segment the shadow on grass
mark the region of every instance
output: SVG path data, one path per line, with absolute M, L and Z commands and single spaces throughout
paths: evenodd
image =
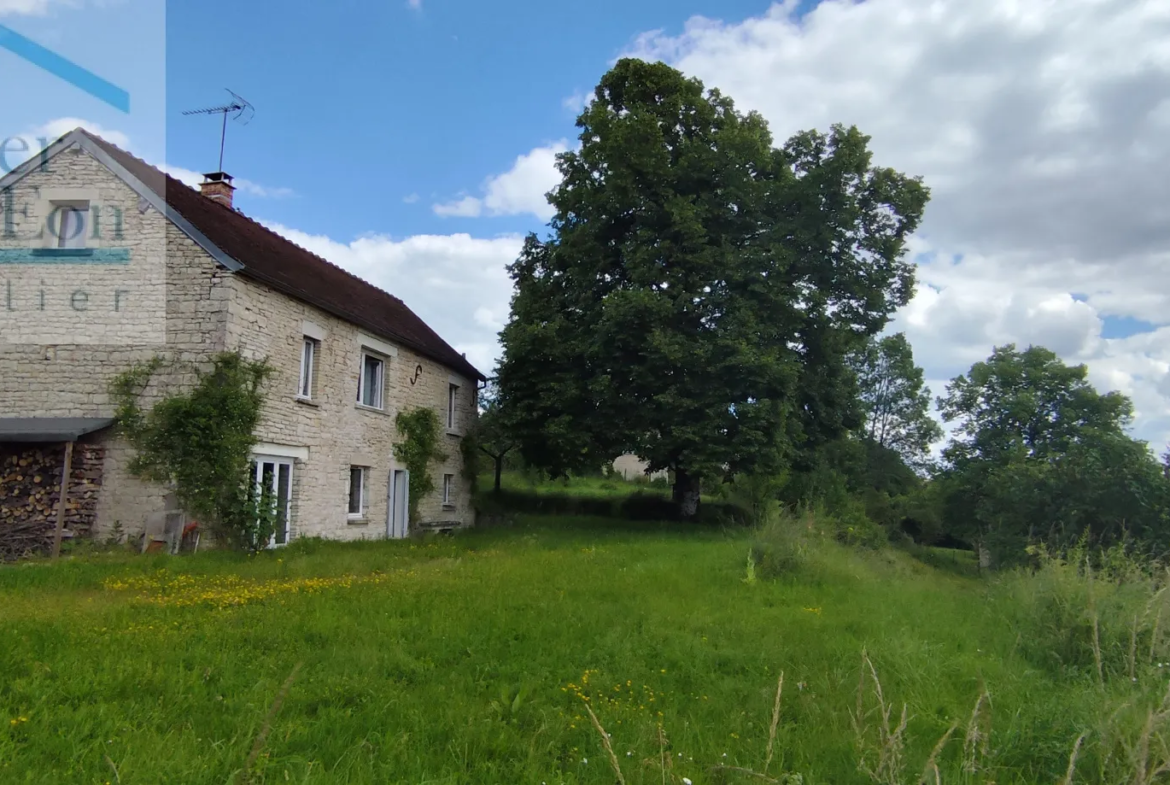
M 918 545 L 909 545 L 904 550 L 910 555 L 919 561 L 940 571 L 947 572 L 965 577 L 976 577 L 980 575 L 976 554 L 972 551 L 959 549 Z

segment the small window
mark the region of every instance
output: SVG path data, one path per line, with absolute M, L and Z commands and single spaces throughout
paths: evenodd
M 443 505 L 452 505 L 452 499 L 454 480 L 454 474 L 444 474 L 443 481 Z
M 384 379 L 384 360 L 372 354 L 363 353 L 362 360 L 361 375 L 358 394 L 358 402 L 365 406 L 382 410 L 384 403 L 383 399 Z
M 365 467 L 351 466 L 350 471 L 348 517 L 352 519 L 364 518 L 366 513 L 367 485 L 368 469 Z
M 318 341 L 305 337 L 303 343 L 298 397 L 305 399 L 313 399 L 314 377 L 319 346 Z
M 56 247 L 60 249 L 83 249 L 87 247 L 90 219 L 90 210 L 87 202 L 67 205 L 60 205 L 56 207 L 54 219 L 51 223 L 56 235 Z
M 455 429 L 457 394 L 459 389 L 458 385 L 453 384 L 449 384 L 449 389 L 447 411 L 447 429 Z

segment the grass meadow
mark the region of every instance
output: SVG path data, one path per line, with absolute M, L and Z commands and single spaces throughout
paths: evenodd
M 102 553 L 0 568 L 0 783 L 412 783 L 566 783 L 919 783 L 1019 783 L 1156 781 L 1163 672 L 1142 653 L 1135 676 L 1113 679 L 1051 666 L 1029 655 L 1019 584 L 981 581 L 961 556 L 935 554 L 931 565 L 900 551 L 859 552 L 823 542 L 796 573 L 767 580 L 747 567 L 756 532 L 578 518 L 526 517 L 498 527 L 423 540 L 342 544 L 306 541 L 252 558 L 217 551 L 179 558 Z M 1110 756 L 1140 755 L 1144 779 L 1111 780 Z M 1065 778 L 1074 744 L 1080 758 L 1075 775 Z M 609 735 L 604 742 L 586 706 Z

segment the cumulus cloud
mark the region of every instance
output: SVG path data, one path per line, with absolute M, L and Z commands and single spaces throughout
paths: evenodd
M 634 39 L 627 54 L 669 62 L 768 118 L 778 141 L 801 129 L 854 123 L 871 136 L 876 162 L 925 177 L 933 196 L 914 246 L 919 269 L 920 290 L 892 327 L 906 330 L 929 378 L 948 379 L 1005 342 L 1044 344 L 1071 361 L 1088 363 L 1094 383 L 1130 393 L 1138 409 L 1137 434 L 1158 444 L 1170 439 L 1170 331 L 1158 330 L 1125 339 L 1101 338 L 1103 317 L 1129 317 L 1160 325 L 1170 321 L 1170 134 L 1170 6 L 1161 0 L 1067 0 L 1059 5 L 996 0 L 975 4 L 961 0 L 826 0 L 802 17 L 796 0 L 786 0 L 760 16 L 733 23 L 693 17 L 677 37 L 653 30 Z
M 562 139 L 546 146 L 538 147 L 518 157 L 509 171 L 490 177 L 484 184 L 482 197 L 466 196 L 450 202 L 434 204 L 433 209 L 437 215 L 468 217 L 531 214 L 545 222 L 555 214 L 545 196 L 560 182 L 560 176 L 555 167 L 556 155 L 569 149 L 568 142 Z
M 366 235 L 345 243 L 324 236 L 312 235 L 275 223 L 266 223 L 269 227 L 292 241 L 400 298 L 457 350 L 466 353 L 469 361 L 485 374 L 490 373 L 498 355 L 496 335 L 508 316 L 512 286 L 504 267 L 516 259 L 523 239 L 515 234 L 491 238 L 475 238 L 467 234 L 437 235 L 416 235 L 400 239 L 378 234 Z

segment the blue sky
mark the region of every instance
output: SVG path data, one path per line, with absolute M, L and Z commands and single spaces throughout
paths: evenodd
M 257 105 L 256 118 L 246 127 L 231 127 L 225 167 L 231 174 L 270 186 L 293 188 L 299 195 L 277 206 L 249 204 L 246 193 L 239 204 L 309 232 L 344 238 L 372 230 L 401 235 L 436 232 L 482 231 L 484 220 L 434 215 L 431 204 L 477 188 L 485 177 L 506 170 L 518 154 L 545 143 L 574 136 L 574 112 L 562 105 L 566 97 L 587 91 L 638 32 L 660 28 L 675 34 L 693 14 L 737 19 L 767 10 L 767 0 L 597 0 L 586 7 L 543 0 L 515 0 L 504 4 L 426 0 L 416 9 L 403 0 L 329 3 L 290 0 L 275 14 L 270 3 L 205 0 L 197 3 L 171 3 L 167 20 L 167 157 L 172 164 L 202 171 L 216 163 L 219 130 L 214 119 L 181 117 L 178 110 L 220 103 L 227 86 Z M 491 232 L 527 231 L 541 226 L 532 216 L 492 218 Z M 410 205 L 401 201 L 413 193 L 420 198 Z

